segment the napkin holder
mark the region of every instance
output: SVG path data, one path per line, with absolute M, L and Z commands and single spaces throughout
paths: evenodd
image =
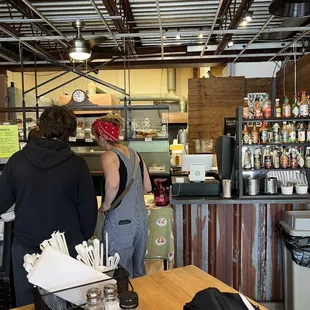
M 34 287 L 34 300 L 35 310 L 71 310 L 84 309 L 86 301 L 86 293 L 90 286 L 93 287 L 103 288 L 106 282 L 111 281 L 112 278 L 117 282 L 118 290 L 118 294 L 128 290 L 129 280 L 129 275 L 128 271 L 119 265 L 117 269 L 103 273 L 110 277 L 110 279 L 107 279 L 72 287 L 66 289 L 53 292 L 49 292 L 38 287 Z M 60 298 L 59 295 L 64 296 L 75 296 L 76 294 L 80 294 L 84 289 L 85 303 L 78 305 L 66 301 L 71 298 Z

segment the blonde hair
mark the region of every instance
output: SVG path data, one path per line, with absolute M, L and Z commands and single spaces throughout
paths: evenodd
M 103 121 L 111 123 L 116 126 L 120 128 L 121 130 L 123 127 L 124 121 L 122 117 L 118 114 L 109 113 L 101 118 Z

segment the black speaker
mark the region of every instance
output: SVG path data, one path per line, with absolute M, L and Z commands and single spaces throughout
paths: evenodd
M 219 178 L 222 182 L 223 179 L 228 179 L 232 180 L 231 184 L 233 189 L 233 184 L 234 184 L 233 180 L 235 176 L 233 170 L 235 170 L 234 164 L 235 154 L 235 139 L 229 136 L 221 136 L 217 138 L 215 147 L 216 151 Z

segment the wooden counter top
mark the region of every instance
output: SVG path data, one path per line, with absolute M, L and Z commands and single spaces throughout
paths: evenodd
M 191 301 L 197 292 L 209 287 L 215 287 L 224 292 L 238 292 L 195 266 L 185 266 L 187 267 L 178 268 L 167 271 L 156 273 L 152 275 L 134 279 L 131 281 L 133 286 L 139 297 L 139 309 L 144 310 L 156 310 L 160 309 L 165 310 L 182 310 L 185 303 Z M 20 310 L 34 310 L 34 306 L 30 305 L 22 308 L 17 308 Z M 260 310 L 267 310 L 267 309 L 254 302 L 252 303 L 260 306 Z

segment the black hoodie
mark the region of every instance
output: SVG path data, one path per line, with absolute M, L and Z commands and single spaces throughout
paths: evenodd
M 55 140 L 45 139 L 35 139 L 11 157 L 6 165 L 0 178 L 0 214 L 6 211 L 15 203 L 15 211 L 16 215 L 14 233 L 16 237 L 30 245 L 37 246 L 44 240 L 49 238 L 54 231 L 65 232 L 68 245 L 72 248 L 83 240 L 88 240 L 94 232 L 97 216 L 97 203 L 92 181 L 86 162 L 81 158 L 73 153 L 67 143 Z

